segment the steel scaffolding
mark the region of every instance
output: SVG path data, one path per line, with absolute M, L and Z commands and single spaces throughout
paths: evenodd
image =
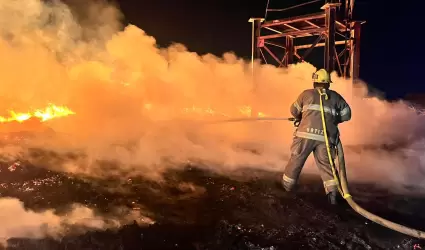
M 260 60 L 264 63 L 268 63 L 265 56 L 265 52 L 271 57 L 277 67 L 286 67 L 290 64 L 305 61 L 314 49 L 318 47 L 324 47 L 324 67 L 329 71 L 336 71 L 343 77 L 350 77 L 354 81 L 359 78 L 360 58 L 360 42 L 361 26 L 364 22 L 352 20 L 352 14 L 354 6 L 354 0 L 345 0 L 344 16 L 344 20 L 338 20 L 337 15 L 342 10 L 340 1 L 326 1 L 321 8 L 321 12 L 305 15 L 273 20 L 265 20 L 265 18 L 252 18 L 248 20 L 252 23 L 253 30 L 252 35 L 252 63 L 255 58 Z M 300 38 L 305 38 L 310 37 L 317 38 L 312 42 L 305 44 L 299 42 Z M 274 53 L 270 50 L 270 46 L 276 47 L 282 51 L 281 53 Z M 320 1 L 316 0 L 298 5 L 289 8 L 300 7 L 307 4 Z M 266 16 L 268 11 L 282 11 L 282 9 L 269 9 L 267 3 Z

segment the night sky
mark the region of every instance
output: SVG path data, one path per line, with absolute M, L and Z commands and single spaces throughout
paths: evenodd
M 192 51 L 202 54 L 211 53 L 221 56 L 225 52 L 234 51 L 239 57 L 250 58 L 251 52 L 251 24 L 247 22 L 250 17 L 264 17 L 267 0 L 254 0 L 250 1 L 242 0 L 180 0 L 176 1 L 166 0 L 119 0 L 119 5 L 126 18 L 126 22 L 136 25 L 157 39 L 160 46 L 167 46 L 173 42 L 183 43 Z M 392 4 L 384 0 L 356 0 L 353 19 L 367 21 L 362 28 L 360 77 L 371 85 L 386 93 L 387 98 L 398 98 L 410 93 L 425 92 L 422 73 L 422 60 L 424 52 L 420 47 L 425 40 L 421 41 L 423 26 L 419 19 L 424 15 L 422 8 L 425 4 L 420 4 L 419 0 L 409 1 L 396 1 Z M 294 10 L 280 13 L 281 17 L 319 12 L 324 1 Z M 308 0 L 270 0 L 270 8 L 285 8 L 299 3 L 308 2 Z

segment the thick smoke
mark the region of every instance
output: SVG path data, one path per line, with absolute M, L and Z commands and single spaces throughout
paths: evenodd
M 178 167 L 188 162 L 202 162 L 220 172 L 245 167 L 279 170 L 285 165 L 293 128 L 291 124 L 283 122 L 236 123 L 207 125 L 205 121 L 224 119 L 249 115 L 251 109 L 269 116 L 289 116 L 288 108 L 302 90 L 311 87 L 310 75 L 316 69 L 308 63 L 297 64 L 285 70 L 266 65 L 256 65 L 256 77 L 252 77 L 250 64 L 231 53 L 218 57 L 209 54 L 201 55 L 188 51 L 183 45 L 176 44 L 167 48 L 158 48 L 155 39 L 139 28 L 132 25 L 122 28 L 120 21 L 121 14 L 114 6 L 101 2 L 81 5 L 77 0 L 70 5 L 55 1 L 45 3 L 39 0 L 3 1 L 0 7 L 1 34 L 0 51 L 3 57 L 0 67 L 2 109 L 26 110 L 30 107 L 40 107 L 49 102 L 70 107 L 77 115 L 44 123 L 58 133 L 54 140 L 43 139 L 33 142 L 38 147 L 59 152 L 77 151 L 86 156 L 77 161 L 54 161 L 62 170 L 99 176 L 125 172 L 133 174 L 157 174 L 170 167 Z M 403 103 L 390 103 L 373 98 L 364 99 L 367 91 L 366 87 L 351 89 L 351 82 L 334 76 L 334 88 L 346 97 L 353 109 L 353 118 L 351 122 L 341 125 L 342 139 L 348 148 L 346 157 L 354 176 L 384 176 L 386 180 L 400 181 L 421 166 L 421 159 L 416 153 L 421 144 L 417 141 L 413 144 L 408 143 L 396 152 L 361 150 L 363 145 L 400 144 L 417 138 L 423 120 Z M 118 167 L 113 171 L 104 172 L 99 161 L 115 161 Z M 410 154 L 407 160 L 404 156 L 406 149 Z M 350 150 L 349 146 L 357 147 L 358 151 Z
M 223 173 L 246 167 L 278 171 L 282 170 L 287 161 L 293 128 L 289 122 L 259 122 L 211 124 L 206 122 L 250 115 L 250 110 L 274 117 L 289 117 L 289 107 L 301 91 L 311 87 L 311 74 L 315 69 L 311 64 L 303 63 L 282 69 L 256 63 L 253 79 L 250 63 L 229 52 L 218 58 L 212 54 L 200 55 L 189 51 L 182 44 L 175 44 L 167 48 L 159 48 L 155 39 L 136 26 L 123 27 L 120 22 L 121 14 L 115 7 L 103 2 L 68 4 L 57 1 L 24 0 L 0 1 L 0 54 L 1 110 L 27 110 L 32 107 L 43 107 L 48 103 L 68 106 L 77 114 L 43 123 L 57 132 L 54 137 L 38 137 L 25 146 L 2 148 L 2 158 L 26 158 L 36 164 L 62 171 L 98 177 L 141 175 L 158 178 L 165 169 L 181 167 L 188 163 L 204 166 Z M 350 181 L 370 181 L 399 187 L 403 184 L 423 186 L 411 177 L 421 178 L 425 165 L 421 155 L 424 148 L 421 140 L 423 119 L 402 102 L 390 103 L 374 98 L 366 99 L 367 85 L 353 89 L 350 81 L 333 76 L 333 88 L 342 94 L 352 106 L 353 120 L 340 126 L 345 149 Z M 81 156 L 77 159 L 59 158 L 49 159 L 33 157 L 30 150 L 34 148 L 61 153 L 74 152 Z M 369 147 L 384 144 L 398 145 L 397 149 L 391 151 Z M 103 161 L 115 162 L 115 168 L 104 170 Z M 310 160 L 305 171 L 315 171 Z
M 116 229 L 123 225 L 136 221 L 140 224 L 150 224 L 154 222 L 148 218 L 141 215 L 140 211 L 126 211 L 125 215 L 118 218 L 106 218 L 96 215 L 94 211 L 82 205 L 78 204 L 73 205 L 66 214 L 59 214 L 53 210 L 46 210 L 41 212 L 37 212 L 25 209 L 22 202 L 14 198 L 2 198 L 0 201 L 0 216 L 2 223 L 0 227 L 0 245 L 7 244 L 9 238 L 43 238 L 48 236 L 54 238 L 59 238 L 71 233 L 77 232 L 82 233 L 88 230 Z

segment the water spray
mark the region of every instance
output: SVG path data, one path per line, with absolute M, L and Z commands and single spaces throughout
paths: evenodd
M 209 122 L 207 123 L 211 124 L 224 123 L 239 122 L 258 121 L 287 121 L 300 122 L 295 119 L 296 118 L 290 117 L 292 118 L 282 117 L 251 117 L 247 118 L 237 118 L 233 119 L 221 120 Z

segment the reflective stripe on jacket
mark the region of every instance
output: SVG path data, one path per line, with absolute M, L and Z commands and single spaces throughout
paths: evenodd
M 290 111 L 293 116 L 301 121 L 295 133 L 295 136 L 320 141 L 325 141 L 324 136 L 320 107 L 320 95 L 317 89 L 309 89 L 302 92 L 297 99 L 291 106 Z M 323 101 L 328 136 L 331 143 L 335 144 L 339 136 L 339 133 L 337 125 L 343 122 L 351 120 L 351 108 L 340 94 L 331 90 L 325 90 L 328 96 L 328 100 L 322 99 Z

